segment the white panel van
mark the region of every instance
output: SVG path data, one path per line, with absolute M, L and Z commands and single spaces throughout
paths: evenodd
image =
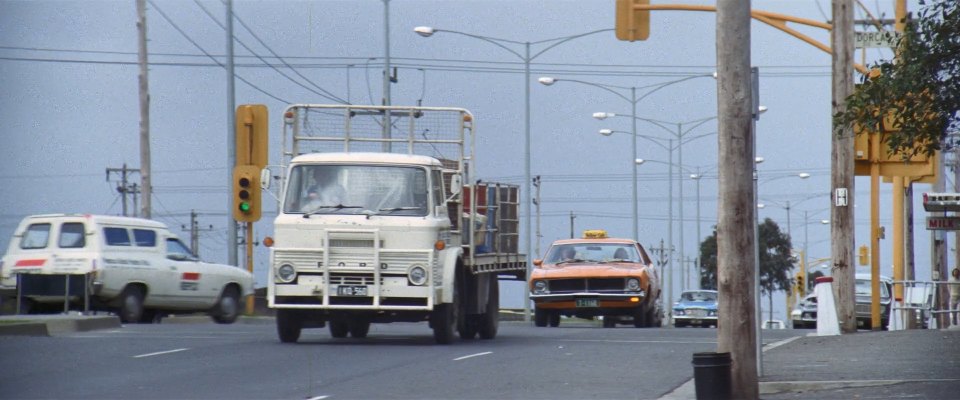
M 207 311 L 217 323 L 233 323 L 240 312 L 241 299 L 253 293 L 253 279 L 250 273 L 238 267 L 202 262 L 161 222 L 137 218 L 80 214 L 51 214 L 26 217 L 17 228 L 6 253 L 0 261 L 0 289 L 5 301 L 15 301 L 19 297 L 20 311 L 28 311 L 32 308 L 53 308 L 66 303 L 83 304 L 90 309 L 116 311 L 123 322 L 151 322 L 163 313 Z

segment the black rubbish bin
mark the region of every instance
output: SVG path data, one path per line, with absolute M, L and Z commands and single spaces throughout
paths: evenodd
M 730 371 L 731 359 L 729 352 L 717 353 L 719 352 L 702 352 L 693 354 L 693 360 L 696 400 L 728 400 L 732 398 L 731 389 L 731 375 Z

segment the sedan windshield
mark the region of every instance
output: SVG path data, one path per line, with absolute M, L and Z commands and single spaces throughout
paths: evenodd
M 636 247 L 628 243 L 577 243 L 575 244 L 561 244 L 552 246 L 548 251 L 545 258 L 545 263 L 554 264 L 558 264 L 580 262 L 623 262 L 636 263 L 640 262 L 640 257 Z

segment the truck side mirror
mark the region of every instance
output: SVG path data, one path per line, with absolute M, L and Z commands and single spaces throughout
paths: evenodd
M 458 194 L 461 192 L 463 183 L 462 182 L 462 178 L 460 174 L 451 175 L 450 184 L 450 192 L 453 194 Z
M 270 186 L 271 176 L 271 172 L 269 168 L 263 168 L 260 172 L 260 186 L 262 190 L 268 190 Z

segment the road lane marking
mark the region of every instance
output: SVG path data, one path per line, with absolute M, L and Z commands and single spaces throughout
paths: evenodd
M 144 354 L 133 356 L 133 358 L 141 358 L 154 356 L 174 353 L 188 350 L 188 348 L 179 348 L 181 349 L 176 349 L 172 350 L 157 352 Z
M 609 343 L 658 343 L 681 344 L 717 344 L 717 341 L 680 341 L 658 340 L 600 340 L 578 339 L 561 339 L 560 342 L 586 342 Z
M 483 356 L 487 355 L 492 354 L 492 351 L 487 351 L 489 352 L 485 352 L 468 355 L 453 359 L 453 361 L 458 361 L 475 357 Z
M 305 399 L 308 400 L 322 400 L 326 399 L 330 397 L 329 395 L 322 395 L 320 396 L 316 396 L 311 398 Z

